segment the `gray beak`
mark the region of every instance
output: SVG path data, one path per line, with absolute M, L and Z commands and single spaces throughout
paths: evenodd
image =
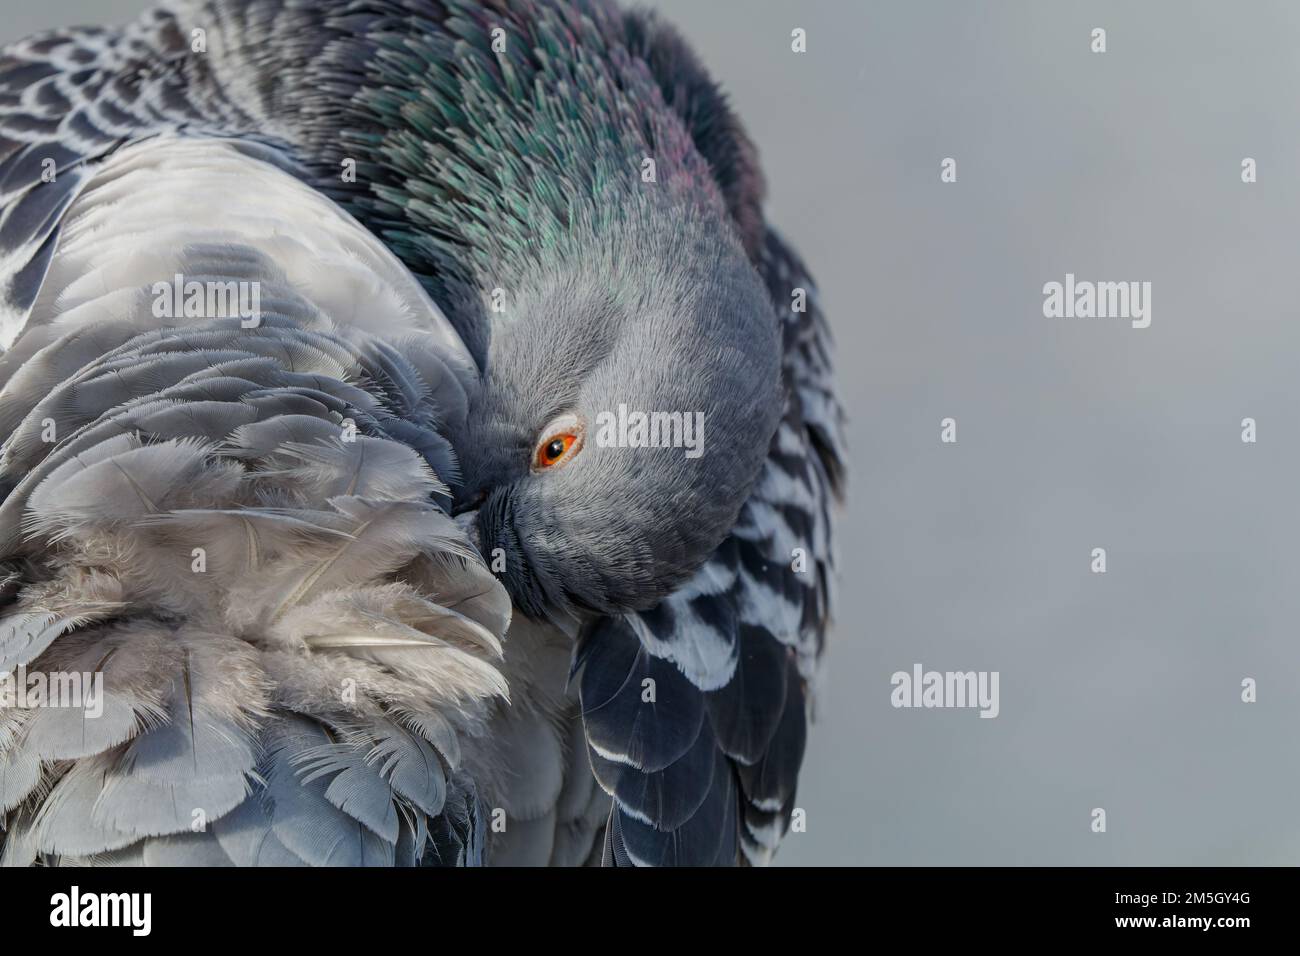
M 465 535 L 474 549 L 481 554 L 481 543 L 479 534 L 478 511 L 476 507 L 472 510 L 464 509 L 453 512 L 453 521 Z

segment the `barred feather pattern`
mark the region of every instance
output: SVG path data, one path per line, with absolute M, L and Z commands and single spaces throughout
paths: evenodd
M 832 388 L 829 333 L 814 285 L 804 266 L 774 231 L 767 232 L 761 269 L 782 319 L 786 345 L 787 407 L 760 478 L 730 537 L 689 582 L 652 611 L 602 622 L 579 647 L 582 707 L 595 775 L 614 800 L 605 834 L 605 862 L 614 865 L 709 865 L 769 862 L 790 825 L 819 662 L 830 623 L 835 571 L 831 524 L 844 473 L 843 414 Z M 790 308 L 796 288 L 807 292 L 802 312 Z M 648 705 L 642 697 L 647 677 L 654 681 L 655 701 Z

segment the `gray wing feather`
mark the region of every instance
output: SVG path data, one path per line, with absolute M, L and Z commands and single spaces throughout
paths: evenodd
M 96 267 L 99 295 L 81 278 L 98 255 L 70 228 L 66 263 L 56 257 L 0 377 L 0 422 L 8 436 L 0 456 L 0 668 L 101 674 L 103 715 L 90 719 L 79 709 L 16 708 L 0 716 L 0 821 L 5 863 L 259 865 L 479 864 L 484 859 L 484 823 L 475 782 L 458 768 L 468 741 L 480 740 L 493 703 L 508 691 L 499 668 L 510 600 L 445 510 L 458 466 L 440 428 L 463 417 L 468 407 L 468 366 L 431 311 L 420 335 L 422 292 L 342 223 L 339 242 L 366 267 L 358 282 L 399 283 L 395 300 L 367 312 L 368 331 L 337 312 L 356 296 L 337 283 L 324 299 L 306 299 L 271 239 L 189 243 L 165 266 L 201 276 L 258 281 L 265 310 L 255 328 L 223 314 L 177 323 L 154 316 L 148 288 L 163 260 L 152 254 Z M 91 181 L 64 218 L 93 217 L 105 191 Z M 141 158 L 131 155 L 124 173 L 105 160 L 110 185 L 123 183 Z M 219 169 L 245 160 L 219 146 L 209 157 Z

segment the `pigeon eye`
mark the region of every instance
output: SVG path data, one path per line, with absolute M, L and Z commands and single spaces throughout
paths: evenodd
M 538 447 L 535 463 L 536 467 L 542 469 L 551 467 L 563 460 L 577 442 L 577 436 L 569 432 L 552 437 Z
M 544 436 L 537 446 L 534 455 L 533 466 L 535 470 L 543 470 L 551 468 L 573 457 L 582 446 L 581 430 L 576 420 L 569 418 L 555 423 L 544 432 Z

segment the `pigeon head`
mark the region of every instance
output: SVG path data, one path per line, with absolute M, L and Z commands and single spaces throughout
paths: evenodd
M 522 612 L 535 617 L 562 612 L 616 613 L 650 608 L 692 573 L 726 537 L 762 466 L 782 409 L 776 312 L 735 236 L 710 216 L 672 217 L 649 206 L 611 234 L 587 236 L 582 257 L 558 256 L 525 278 L 516 294 L 502 302 L 487 348 L 482 389 L 473 401 L 463 433 L 452 437 L 463 464 L 459 508 L 474 508 L 478 545 Z
M 342 113 L 306 113 L 312 155 L 322 157 L 318 184 L 382 237 L 446 312 L 484 377 L 463 429 L 450 436 L 462 461 L 461 509 L 479 508 L 473 522 L 484 554 L 524 613 L 537 617 L 559 610 L 611 613 L 651 607 L 693 572 L 724 539 L 757 476 L 781 410 L 778 316 L 752 261 L 762 182 L 749 147 L 718 91 L 677 45 L 667 87 L 655 77 L 645 35 L 610 2 L 448 0 L 440 5 L 380 0 L 401 16 L 366 19 L 362 33 L 329 46 L 316 68 L 329 87 L 361 81 Z M 688 114 L 678 111 L 687 81 L 698 93 Z M 339 182 L 339 163 L 355 162 L 356 182 Z M 455 16 L 454 56 L 441 18 Z

